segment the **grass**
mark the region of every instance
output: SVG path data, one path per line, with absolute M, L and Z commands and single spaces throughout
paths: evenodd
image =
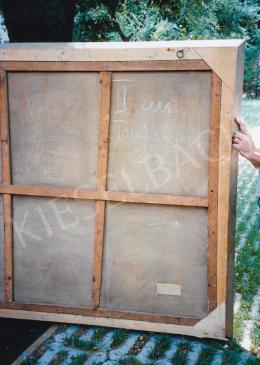
M 199 357 L 196 363 L 196 365 L 206 365 L 210 364 L 215 355 L 216 352 L 215 349 L 209 346 L 205 346 L 200 353 Z
M 241 307 L 239 311 L 235 316 L 234 319 L 234 327 L 233 325 L 234 336 L 238 342 L 240 344 L 243 338 L 245 327 L 245 321 L 246 319 L 247 321 L 248 317 L 247 311 L 243 311 Z
M 179 343 L 175 354 L 171 361 L 173 365 L 185 365 L 187 361 L 188 357 L 188 353 L 192 350 L 192 346 L 190 342 L 186 341 L 183 341 Z
M 143 363 L 139 361 L 139 360 L 134 357 L 130 357 L 126 359 L 119 360 L 118 364 L 121 365 L 151 365 L 155 364 L 153 362 Z
M 251 332 L 252 344 L 252 352 L 257 353 L 257 351 L 260 351 L 260 319 L 257 320 L 256 319 Z
M 110 343 L 111 348 L 115 348 L 118 347 L 124 343 L 128 336 L 129 331 L 125 329 L 116 329 L 113 335 L 113 338 L 111 344 Z
M 86 333 L 86 331 L 87 327 L 85 326 L 78 326 L 78 329 L 77 327 L 76 331 L 73 332 L 73 336 L 76 337 L 80 337 L 85 335 Z
M 68 365 L 82 365 L 87 361 L 88 357 L 86 354 L 79 354 L 81 355 L 72 356 L 72 357 L 69 362 Z
M 167 350 L 169 350 L 171 343 L 171 337 L 167 335 L 163 335 L 158 338 L 152 351 L 150 354 L 149 358 L 153 360 L 156 360 L 162 357 L 164 357 L 163 356 Z
M 243 106 L 243 116 L 250 126 L 250 127 L 254 127 L 259 126 L 260 122 L 259 121 L 259 99 L 251 99 L 247 98 L 249 99 L 244 99 L 242 104 Z
M 238 363 L 239 358 L 241 354 L 240 352 L 234 350 L 232 351 L 228 350 L 224 350 L 222 360 L 222 365 L 237 365 Z
M 239 309 L 234 318 L 234 337 L 239 344 L 243 339 L 245 327 L 245 321 L 251 319 L 250 314 L 255 295 L 260 284 L 260 236 L 258 228 L 258 208 L 256 202 L 256 197 L 255 193 L 257 172 L 254 168 L 248 161 L 241 159 L 240 162 L 238 182 L 237 220 L 236 233 L 236 241 L 235 292 L 241 294 L 241 300 Z M 260 100 L 246 99 L 243 102 L 243 116 L 250 127 L 260 127 L 259 111 Z M 260 348 L 259 330 L 256 319 L 252 319 L 254 320 L 253 328 L 250 334 L 252 346 L 251 351 L 256 353 L 258 348 Z M 244 244 L 241 244 L 242 240 L 244 240 Z
M 260 360 L 258 359 L 249 359 L 242 365 L 259 365 L 260 364 Z
M 105 335 L 109 332 L 109 328 L 103 327 L 98 327 L 95 331 L 92 337 L 92 341 L 93 340 L 99 341 L 102 340 Z
M 68 337 L 64 339 L 64 345 L 67 346 L 75 348 L 81 350 L 93 352 L 98 350 L 98 347 L 95 341 L 91 340 L 87 341 L 83 340 L 77 336 L 72 335 L 71 337 Z
M 241 166 L 245 172 L 239 175 L 238 186 L 238 192 L 237 216 L 238 220 L 236 230 L 236 264 L 235 287 L 236 293 L 241 293 L 241 302 L 240 307 L 234 318 L 234 336 L 238 343 L 242 342 L 244 333 L 246 320 L 250 320 L 250 311 L 258 288 L 260 284 L 260 275 L 259 271 L 260 263 L 260 249 L 259 251 L 260 240 L 258 226 L 258 208 L 256 202 L 255 192 L 256 170 L 246 161 L 241 161 Z M 259 338 L 256 331 L 251 331 L 252 351 L 256 352 L 257 347 L 259 347 Z M 244 244 L 241 246 L 242 238 L 244 239 Z
M 63 363 L 67 358 L 68 356 L 68 352 L 66 351 L 61 351 L 59 352 L 58 352 L 56 356 L 52 359 L 48 365 L 59 365 Z

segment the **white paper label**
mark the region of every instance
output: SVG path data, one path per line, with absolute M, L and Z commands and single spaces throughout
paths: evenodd
M 157 294 L 164 295 L 170 295 L 181 296 L 181 285 L 176 284 L 162 283 L 157 283 Z

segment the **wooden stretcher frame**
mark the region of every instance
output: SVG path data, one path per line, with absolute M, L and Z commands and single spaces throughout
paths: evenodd
M 232 337 L 233 309 L 233 265 L 237 161 L 237 156 L 231 149 L 231 138 L 234 127 L 234 118 L 239 112 L 242 90 L 244 46 L 244 40 L 216 40 L 212 41 L 183 41 L 120 43 L 30 44 L 18 44 L 0 45 L 0 121 L 2 164 L 2 182 L 0 189 L 3 199 L 5 282 L 5 300 L 0 303 L 0 316 L 4 317 L 21 318 L 111 326 L 205 337 L 221 338 Z M 192 71 L 211 71 L 211 108 L 209 158 L 208 169 L 208 197 L 180 196 L 106 191 L 106 185 L 112 72 L 118 71 Z M 130 202 L 150 204 L 160 204 L 208 208 L 208 283 L 209 315 L 204 319 L 144 313 L 108 310 L 99 307 L 101 284 L 105 205 L 106 201 Z M 101 102 L 99 136 L 99 152 L 97 190 L 14 185 L 11 181 L 11 173 L 7 85 L 7 73 L 11 71 L 91 71 L 100 72 L 101 90 Z M 72 199 L 96 200 L 97 210 L 95 228 L 92 287 L 92 308 L 79 308 L 14 302 L 12 223 L 12 195 L 47 197 L 64 197 Z

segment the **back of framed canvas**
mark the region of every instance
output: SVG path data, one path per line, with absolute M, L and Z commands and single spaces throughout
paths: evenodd
M 236 156 L 231 153 L 231 140 L 234 116 L 238 114 L 242 88 L 243 55 L 244 41 L 228 41 L 160 42 L 129 44 L 83 44 L 79 47 L 66 44 L 46 45 L 44 50 L 35 45 L 12 45 L 0 50 L 1 88 L 1 156 L 0 257 L 0 316 L 103 325 L 220 338 L 232 335 L 232 277 L 234 213 L 232 205 L 235 201 L 236 179 Z M 228 74 L 225 66 L 231 65 Z

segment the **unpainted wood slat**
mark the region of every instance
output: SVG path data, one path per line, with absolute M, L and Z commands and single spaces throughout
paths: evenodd
M 122 192 L 102 191 L 93 191 L 83 188 L 76 189 L 70 188 L 57 188 L 41 186 L 9 185 L 0 184 L 0 193 L 3 193 L 17 195 L 50 197 L 74 199 L 93 200 L 116 201 L 136 203 L 183 206 L 206 207 L 208 206 L 208 201 L 207 197 L 191 196 L 181 196 L 157 194 L 135 193 Z
M 0 119 L 1 141 L 2 170 L 2 178 L 3 184 L 10 184 L 11 182 L 10 152 L 9 143 L 8 111 L 7 92 L 7 77 L 6 72 L 1 70 L 0 73 Z M 3 211 L 4 233 L 4 250 L 5 272 L 5 299 L 7 302 L 11 302 L 13 298 L 13 256 L 12 233 L 12 218 L 11 195 L 7 193 L 3 193 Z
M 0 302 L 0 318 L 1 316 L 1 309 L 14 309 L 18 311 L 21 310 L 43 312 L 48 313 L 67 314 L 80 315 L 90 317 L 99 317 L 121 319 L 133 320 L 142 321 L 147 321 L 160 323 L 179 324 L 177 325 L 193 326 L 200 321 L 200 318 L 184 317 L 165 315 L 160 315 L 151 313 L 135 312 L 122 311 L 103 309 L 104 308 L 96 309 L 92 309 L 79 307 L 57 306 L 53 305 L 37 304 L 27 304 L 13 302 L 8 304 L 9 303 Z
M 100 77 L 100 82 L 102 83 L 101 100 L 100 127 L 99 157 L 97 177 L 97 190 L 102 193 L 106 190 L 107 176 L 108 141 L 109 135 L 109 122 L 110 112 L 111 90 L 112 76 L 111 72 L 101 72 Z M 92 308 L 97 308 L 99 304 L 102 276 L 102 262 L 104 238 L 105 205 L 105 201 L 98 200 L 97 203 L 96 223 L 95 232 L 94 251 L 93 262 L 93 274 L 92 281 L 93 279 L 92 292 Z
M 207 197 L 187 196 L 182 196 L 155 194 L 137 193 L 115 192 L 106 192 L 107 196 L 106 200 L 113 201 L 125 202 L 138 203 L 144 203 L 151 204 L 166 205 L 194 207 L 208 207 L 208 201 Z
M 208 288 L 209 310 L 210 312 L 216 308 L 217 304 L 217 249 L 218 237 L 217 233 L 218 229 L 218 185 L 219 163 L 219 141 L 220 121 L 221 99 L 221 93 L 222 81 L 213 71 L 212 73 L 211 102 L 211 115 L 209 143 L 209 153 L 208 176 L 208 230 L 209 234 L 208 247 Z
M 53 62 L 43 61 L 38 62 L 28 61 L 4 61 L 0 62 L 0 69 L 10 71 L 73 71 L 125 71 L 181 71 L 185 70 L 200 71 L 207 71 L 212 70 L 204 60 L 197 60 L 187 60 L 159 61 L 155 60 L 147 61 L 84 61 L 80 62 L 74 61 Z

